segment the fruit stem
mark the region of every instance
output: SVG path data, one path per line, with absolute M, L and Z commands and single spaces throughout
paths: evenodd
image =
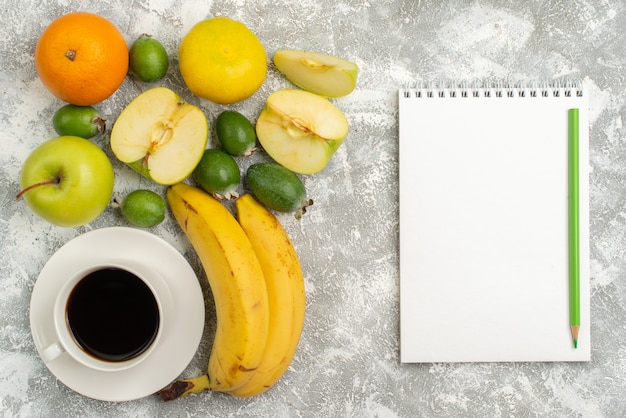
M 169 386 L 157 392 L 157 393 L 161 398 L 162 400 L 167 401 L 173 400 L 183 396 L 183 394 L 187 392 L 193 388 L 193 383 L 186 381 L 175 381 Z
M 157 392 L 163 401 L 169 401 L 189 395 L 189 394 L 211 390 L 211 386 L 208 374 L 206 374 L 194 378 L 179 380 L 172 383 L 167 387 Z
M 306 212 L 307 212 L 307 208 L 312 205 L 314 203 L 312 199 L 304 199 L 302 203 L 302 205 L 295 213 L 295 218 L 299 221 Z
M 147 167 L 148 163 L 148 161 L 151 155 L 149 151 L 143 158 L 141 164 L 143 167 Z
M 55 177 L 29 186 L 20 191 L 16 196 L 16 200 L 18 200 L 27 192 L 33 189 L 34 188 L 45 185 L 58 185 L 61 181 L 60 177 Z
M 71 61 L 74 61 L 76 56 L 76 51 L 74 50 L 68 50 L 67 52 L 66 50 L 65 57 L 67 58 Z
M 92 123 L 96 125 L 98 130 L 100 133 L 104 133 L 106 130 L 106 119 L 104 119 L 100 117 L 95 117 L 92 121 Z

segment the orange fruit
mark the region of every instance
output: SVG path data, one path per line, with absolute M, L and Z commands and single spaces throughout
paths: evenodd
M 265 49 L 255 34 L 241 22 L 225 17 L 214 17 L 196 23 L 184 37 L 179 47 L 179 68 L 185 82 L 190 91 L 198 96 L 219 104 L 228 104 L 237 102 L 249 97 L 257 91 L 263 83 L 266 77 L 267 67 L 267 58 Z
M 110 97 L 121 85 L 128 71 L 129 59 L 128 47 L 123 36 L 110 21 L 98 15 L 85 12 L 74 12 L 62 16 L 53 21 L 40 36 L 35 49 L 35 66 L 42 83 L 58 98 L 71 104 L 83 106 L 96 104 Z

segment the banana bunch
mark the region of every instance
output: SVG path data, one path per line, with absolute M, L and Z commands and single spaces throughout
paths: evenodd
M 287 370 L 295 353 L 303 326 L 305 313 L 305 292 L 303 275 L 297 254 L 288 235 L 276 217 L 247 193 L 236 201 L 239 222 L 250 240 L 262 267 L 268 294 L 269 311 L 270 315 L 267 342 L 261 362 L 248 381 L 238 388 L 229 392 L 236 396 L 251 396 L 262 393 L 274 385 Z
M 174 216 L 193 246 L 205 270 L 215 301 L 217 327 L 206 374 L 194 378 L 178 380 L 159 392 L 162 399 L 171 400 L 197 392 L 210 390 L 228 393 L 234 396 L 245 397 L 262 393 L 274 385 L 286 371 L 294 356 L 303 326 L 305 309 L 304 283 L 299 260 L 289 237 L 276 218 L 250 195 L 241 196 L 236 203 L 239 223 L 221 203 L 199 188 L 180 183 L 167 188 L 167 199 Z

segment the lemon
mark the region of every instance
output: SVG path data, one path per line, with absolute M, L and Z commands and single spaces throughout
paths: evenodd
M 242 23 L 227 17 L 214 17 L 198 22 L 184 37 L 179 48 L 179 65 L 182 76 L 188 88 L 193 94 L 219 104 L 229 104 L 243 100 L 251 96 L 258 90 L 265 80 L 267 71 L 267 57 L 265 49 L 255 34 Z

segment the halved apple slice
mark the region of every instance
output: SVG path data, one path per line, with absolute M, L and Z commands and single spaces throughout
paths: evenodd
M 321 171 L 342 143 L 348 132 L 349 126 L 344 113 L 327 99 L 316 94 L 302 90 L 292 89 L 283 89 L 268 95 L 266 106 L 259 116 L 256 123 L 256 130 L 258 139 L 263 148 L 275 161 L 294 172 L 302 174 L 311 174 Z
M 112 129 L 110 141 L 112 150 L 116 157 L 149 179 L 157 183 L 167 185 L 178 183 L 190 175 L 200 161 L 207 143 L 209 130 L 207 119 L 201 109 L 183 101 L 179 95 L 166 87 L 157 87 L 146 91 L 131 101 L 118 117 Z
M 273 59 L 276 68 L 283 74 L 295 85 L 305 90 L 327 97 L 339 97 L 344 96 L 352 92 L 356 85 L 359 68 L 355 63 L 330 55 L 310 51 L 288 50 L 277 50 Z

